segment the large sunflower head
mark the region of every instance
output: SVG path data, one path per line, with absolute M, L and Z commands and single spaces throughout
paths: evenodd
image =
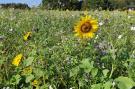
M 92 19 L 91 16 L 85 15 L 87 16 L 81 17 L 81 19 L 76 25 L 74 28 L 74 29 L 76 33 L 75 35 L 81 38 L 93 38 L 94 34 L 98 29 L 98 24 L 97 20 Z

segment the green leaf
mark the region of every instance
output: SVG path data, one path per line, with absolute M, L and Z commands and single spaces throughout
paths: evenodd
M 107 77 L 107 75 L 109 71 L 108 69 L 105 69 L 101 72 L 103 72 L 104 77 Z
M 13 85 L 14 85 L 18 84 L 21 79 L 21 77 L 18 73 L 17 75 L 15 75 L 10 79 L 12 80 L 10 80 Z
M 34 75 L 30 74 L 31 75 L 26 76 L 26 78 L 25 82 L 28 83 L 32 80 L 34 79 Z
M 34 59 L 34 57 L 29 57 L 25 60 L 24 61 L 24 65 L 26 66 L 30 66 L 32 63 Z
M 111 89 L 112 83 L 113 82 L 109 81 L 104 84 L 104 89 Z
M 78 65 L 77 67 L 71 69 L 70 72 L 70 77 L 75 76 L 78 74 L 79 69 Z
M 0 67 L 4 62 L 4 60 L 0 60 Z
M 86 81 L 82 78 L 80 78 L 79 81 L 79 86 L 81 87 L 85 86 Z
M 44 73 L 41 69 L 37 68 L 33 70 L 34 73 L 36 78 L 40 78 L 40 77 L 44 76 Z
M 37 52 L 34 48 L 29 54 L 29 56 L 35 56 Z
M 91 86 L 91 89 L 102 89 L 102 84 L 100 82 L 99 84 L 95 84 Z
M 0 47 L 4 46 L 3 45 L 0 41 Z
M 130 78 L 121 76 L 117 78 L 114 80 L 118 83 L 115 84 L 117 84 L 119 89 L 131 89 L 134 85 L 135 87 L 135 82 Z
M 41 85 L 40 89 L 48 89 L 48 85 L 46 84 L 42 86 Z
M 92 70 L 94 62 L 92 61 L 90 64 L 89 59 L 84 59 L 83 61 L 82 59 L 80 66 L 79 64 L 80 68 L 83 68 L 86 73 L 88 73 Z
M 98 69 L 96 68 L 92 68 L 91 73 L 94 78 L 97 74 L 98 72 Z

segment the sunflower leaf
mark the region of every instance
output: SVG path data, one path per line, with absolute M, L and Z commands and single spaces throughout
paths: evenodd
M 84 69 L 85 72 L 88 73 L 92 70 L 93 66 L 93 62 L 94 64 L 93 60 L 90 64 L 89 59 L 84 59 L 86 60 L 82 60 L 80 66 L 79 64 L 80 68 Z
M 119 89 L 131 89 L 134 85 L 135 87 L 135 82 L 130 78 L 121 76 L 115 79 L 115 80 L 117 83 Z

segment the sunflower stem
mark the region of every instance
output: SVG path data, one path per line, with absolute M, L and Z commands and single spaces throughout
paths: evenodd
M 111 72 L 109 76 L 109 78 L 111 78 L 114 71 L 114 64 L 112 64 Z

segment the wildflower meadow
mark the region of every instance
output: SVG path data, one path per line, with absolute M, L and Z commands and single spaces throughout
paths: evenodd
M 71 11 L 67 10 L 63 11 L 55 10 L 44 10 L 34 9 L 30 10 L 8 9 L 0 9 L 0 89 L 135 89 L 135 11 L 120 11 L 116 10 L 112 11 L 100 11 L 96 10 L 84 11 Z

